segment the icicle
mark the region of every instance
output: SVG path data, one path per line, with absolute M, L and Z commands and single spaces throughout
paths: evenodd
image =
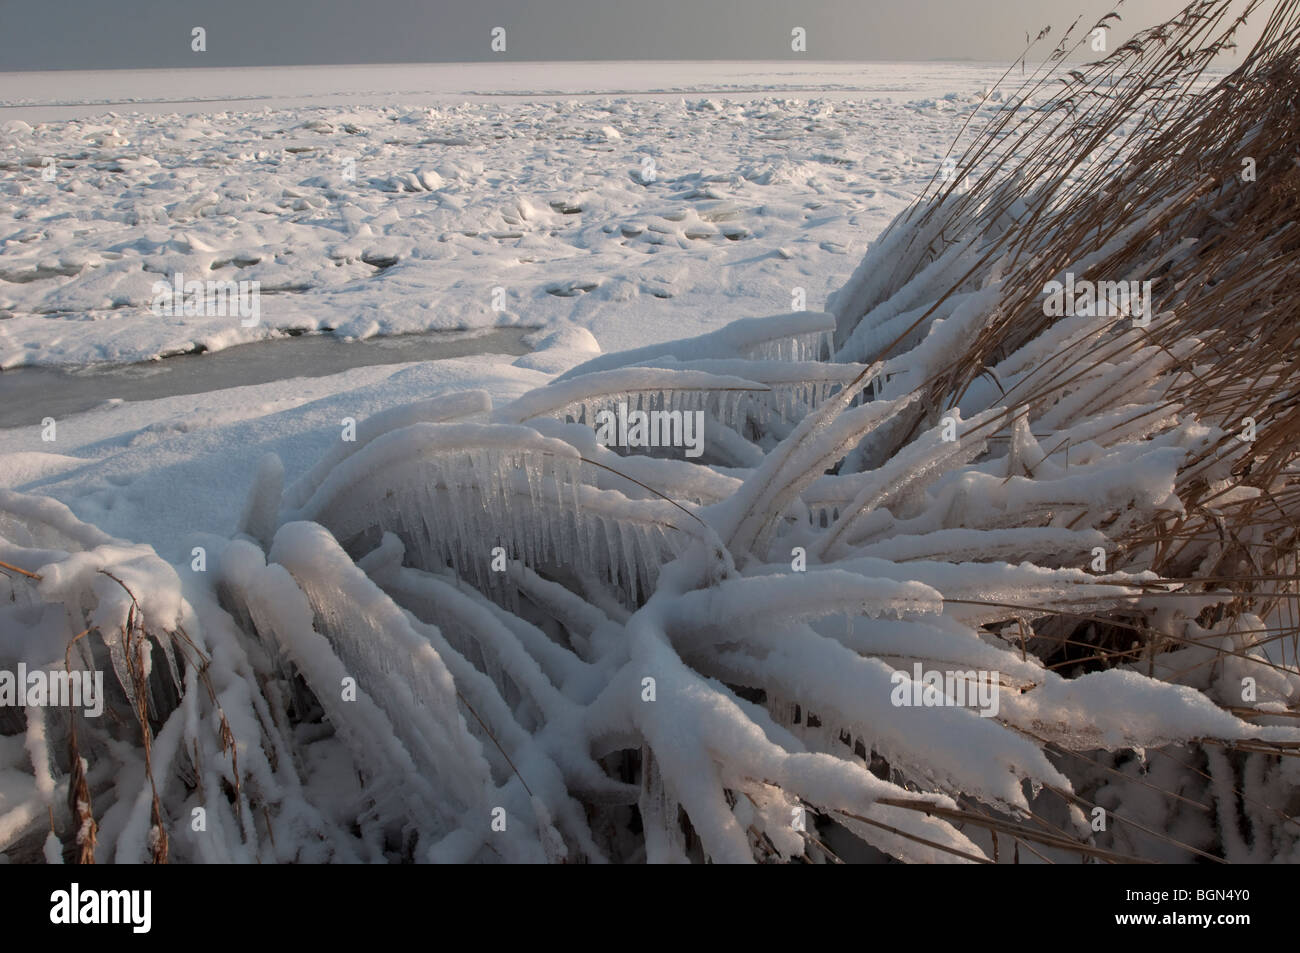
M 629 604 L 636 605 L 638 597 L 638 585 L 639 577 L 637 556 L 634 541 L 630 537 L 635 536 L 636 528 L 625 530 L 620 527 L 617 532 L 619 540 L 624 579 L 624 585 L 627 592 Z

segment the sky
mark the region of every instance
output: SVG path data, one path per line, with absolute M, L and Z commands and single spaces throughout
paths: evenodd
M 1052 24 L 1055 37 L 1081 12 L 1092 22 L 1113 8 L 1113 0 L 841 0 L 0 0 L 0 70 L 208 67 L 511 60 L 625 60 L 654 59 L 795 60 L 967 60 L 1008 62 L 1019 57 L 1026 35 Z M 1121 43 L 1130 29 L 1168 19 L 1187 0 L 1126 0 L 1115 38 Z M 806 31 L 806 53 L 791 51 L 791 31 L 798 26 Z M 206 52 L 192 50 L 192 29 L 206 30 Z M 505 53 L 491 50 L 493 28 L 505 29 Z

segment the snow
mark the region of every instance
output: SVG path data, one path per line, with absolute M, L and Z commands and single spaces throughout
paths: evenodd
M 475 359 L 365 367 L 322 378 L 288 378 L 280 382 L 156 400 L 119 404 L 59 422 L 57 447 L 79 463 L 17 485 L 63 501 L 84 518 L 115 535 L 148 542 L 167 558 L 182 562 L 204 534 L 228 535 L 235 531 L 262 455 L 273 452 L 283 461 L 286 486 L 308 473 L 323 455 L 342 446 L 342 419 L 350 417 L 360 422 L 380 411 L 442 393 L 486 388 L 505 400 L 542 383 L 545 375 L 487 356 Z M 8 473 L 8 455 L 43 448 L 37 428 L 0 429 L 0 472 Z

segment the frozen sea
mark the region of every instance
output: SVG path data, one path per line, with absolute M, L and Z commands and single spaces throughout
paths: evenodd
M 701 333 L 741 317 L 823 308 L 878 233 L 935 176 L 954 137 L 1005 68 L 966 63 L 652 63 L 462 64 L 0 74 L 0 377 L 0 425 L 0 485 L 61 498 L 82 518 L 178 559 L 194 535 L 231 532 L 259 456 L 276 451 L 291 481 L 337 438 L 339 422 L 443 391 L 476 387 L 506 400 L 595 354 Z M 451 331 L 484 335 L 482 353 L 390 350 L 322 374 L 309 334 L 328 331 L 339 343 Z M 157 287 L 189 280 L 258 283 L 257 323 L 229 314 L 158 314 Z M 255 355 L 257 344 L 292 336 L 273 355 L 170 376 L 191 386 L 138 385 L 159 362 L 211 360 L 218 351 Z

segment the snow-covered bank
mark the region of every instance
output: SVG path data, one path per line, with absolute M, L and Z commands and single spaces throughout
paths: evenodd
M 486 354 L 528 354 L 529 332 L 521 327 L 475 332 L 439 332 L 344 342 L 331 335 L 284 337 L 207 354 L 184 355 L 151 362 L 68 368 L 41 366 L 15 369 L 0 374 L 0 429 L 28 427 L 48 416 L 61 419 L 120 401 L 144 401 L 284 381 L 289 367 L 293 376 L 325 377 L 363 366 L 435 361 Z
M 278 453 L 291 480 L 306 470 L 339 441 L 345 419 L 360 421 L 385 409 L 457 390 L 482 389 L 501 402 L 545 383 L 551 375 L 593 355 L 590 337 L 571 332 L 537 340 L 538 351 L 522 356 L 491 354 L 445 360 L 368 366 L 317 378 L 288 376 L 275 382 L 137 402 L 113 402 L 96 410 L 56 420 L 55 440 L 43 440 L 40 423 L 0 431 L 0 487 L 18 488 L 62 500 L 82 519 L 118 536 L 149 542 L 163 557 L 183 562 L 191 539 L 202 534 L 230 535 L 262 454 Z

